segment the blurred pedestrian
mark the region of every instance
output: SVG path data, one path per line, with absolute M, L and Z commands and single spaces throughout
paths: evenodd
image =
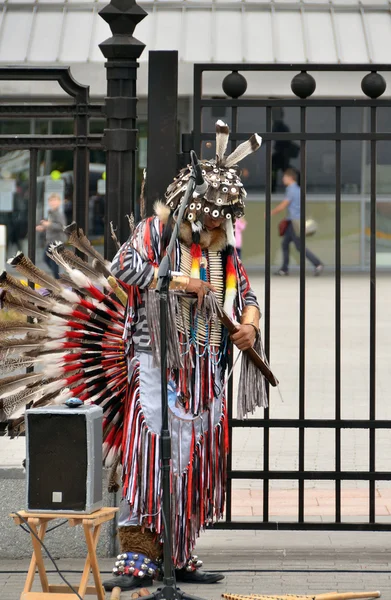
M 47 220 L 41 220 L 40 224 L 36 226 L 36 230 L 40 232 L 45 232 L 46 244 L 44 254 L 44 260 L 52 272 L 53 276 L 57 279 L 59 278 L 59 265 L 47 255 L 47 250 L 51 244 L 57 241 L 66 242 L 66 235 L 63 230 L 66 224 L 65 217 L 61 209 L 62 200 L 58 194 L 54 193 L 49 196 L 48 200 L 49 208 Z
M 283 178 L 283 182 L 286 187 L 285 194 L 285 199 L 280 203 L 271 211 L 271 215 L 275 215 L 287 209 L 289 214 L 285 220 L 280 223 L 280 233 L 283 237 L 282 243 L 283 261 L 282 267 L 277 271 L 276 275 L 285 276 L 289 274 L 289 260 L 290 244 L 293 242 L 298 252 L 300 252 L 300 187 L 297 182 L 298 174 L 294 168 L 289 168 L 284 171 Z M 317 256 L 313 254 L 307 247 L 305 251 L 306 258 L 315 266 L 314 275 L 318 276 L 322 273 L 324 266 Z
M 300 146 L 289 140 L 276 140 L 274 143 L 274 147 L 272 157 L 272 176 L 271 191 L 272 193 L 276 192 L 277 186 L 277 180 L 279 169 L 284 173 L 286 169 L 290 168 L 290 160 L 298 157 L 300 152 Z M 279 107 L 272 108 L 272 118 L 273 120 L 272 133 L 290 133 L 290 129 L 284 120 L 284 113 L 283 108 Z

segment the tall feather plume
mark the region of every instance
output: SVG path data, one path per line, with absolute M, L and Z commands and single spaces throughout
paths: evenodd
M 116 231 L 114 228 L 113 222 L 110 222 L 110 231 L 111 237 L 114 242 L 115 246 L 116 246 L 117 250 L 119 250 L 121 246 L 116 235 Z
M 50 387 L 50 383 L 44 385 L 40 382 L 38 382 L 17 393 L 5 398 L 0 399 L 0 422 L 3 422 L 10 418 L 14 414 L 23 406 L 31 402 L 35 402 L 44 400 L 46 396 L 50 396 L 50 400 L 58 396 L 58 392 L 54 392 Z
M 257 134 L 253 134 L 250 139 L 245 142 L 241 144 L 228 156 L 225 161 L 225 167 L 229 168 L 238 163 L 246 157 L 256 151 L 260 147 L 262 142 L 262 138 Z
M 0 422 L 4 422 L 10 417 L 21 407 L 31 401 L 33 401 L 39 397 L 40 391 L 38 384 L 25 388 L 25 389 L 5 398 L 0 399 Z
M 6 262 L 12 266 L 19 272 L 26 276 L 31 281 L 57 294 L 61 293 L 61 288 L 57 281 L 51 276 L 46 273 L 42 270 L 35 266 L 33 262 L 21 252 L 17 252 L 15 256 Z
M 107 266 L 99 262 L 95 259 L 93 259 L 92 264 L 92 268 L 95 273 L 95 278 L 97 274 L 101 275 L 107 279 L 112 276 L 112 275 L 110 271 L 107 267 Z
M 69 243 L 85 254 L 91 257 L 96 259 L 103 264 L 106 265 L 108 264 L 98 251 L 97 252 L 90 242 L 82 229 L 78 228 L 77 224 L 74 222 L 63 229 L 68 234 L 69 238 Z
M 39 307 L 35 306 L 29 302 L 26 302 L 12 295 L 9 291 L 0 288 L 0 309 L 14 311 L 16 311 L 24 315 L 40 320 L 45 319 L 47 316 Z
M 134 232 L 135 226 L 135 219 L 133 213 L 129 214 L 131 215 L 126 215 L 126 218 L 127 216 L 130 231 L 130 235 L 132 236 Z
M 0 381 L 0 397 L 22 387 L 26 387 L 42 379 L 42 373 L 31 373 L 27 374 L 23 374 L 15 375 L 3 378 Z
M 2 374 L 10 373 L 17 370 L 21 369 L 25 369 L 32 366 L 35 361 L 31 358 L 27 358 L 22 356 L 17 358 L 6 358 L 2 360 L 0 359 L 0 368 Z
M 21 284 L 16 278 L 9 274 L 4 270 L 0 275 L 0 288 L 11 291 L 11 292 L 19 297 L 26 302 L 31 302 L 36 305 L 43 306 L 50 306 L 52 301 L 50 298 L 42 296 L 42 295 L 28 287 Z
M 73 288 L 78 289 L 78 292 L 82 294 L 83 295 L 85 295 L 85 290 L 79 290 L 75 284 L 69 276 L 68 274 L 61 273 L 59 279 L 62 285 L 68 288 Z
M 227 148 L 229 137 L 229 129 L 228 125 L 221 120 L 216 121 L 216 163 L 218 167 L 223 163 L 224 159 L 225 152 Z
M 147 172 L 145 168 L 143 171 L 143 178 L 141 183 L 140 198 L 140 215 L 141 219 L 145 219 L 147 215 L 146 214 L 146 200 L 145 195 L 146 175 Z
M 0 338 L 8 337 L 10 335 L 17 335 L 30 333 L 34 335 L 45 335 L 45 329 L 39 325 L 37 325 L 21 320 L 12 320 L 10 321 L 0 322 Z
M 51 244 L 48 250 L 48 255 L 58 264 L 68 270 L 71 269 L 76 269 L 80 270 L 84 273 L 89 277 L 95 278 L 96 274 L 93 269 L 88 263 L 84 261 L 73 252 L 67 249 L 63 243 L 59 242 L 54 242 L 56 243 Z
M 0 340 L 0 358 L 6 358 L 17 353 L 31 352 L 37 349 L 42 350 L 42 338 L 38 339 L 32 338 L 29 334 L 22 338 L 12 339 L 8 339 Z

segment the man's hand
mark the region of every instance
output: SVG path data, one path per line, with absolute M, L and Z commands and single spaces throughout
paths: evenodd
M 37 225 L 36 227 L 36 231 L 42 232 L 42 230 L 43 232 L 45 228 L 41 225 Z
M 204 296 L 211 290 L 215 292 L 216 288 L 207 282 L 199 279 L 194 278 L 190 278 L 187 286 L 185 291 L 197 294 L 198 298 L 198 308 L 200 308 L 202 304 Z
M 50 222 L 47 220 L 41 220 L 41 226 L 43 226 L 43 228 L 47 228 L 49 226 Z
M 256 337 L 256 330 L 254 326 L 250 324 L 237 324 L 236 327 L 237 331 L 233 334 L 230 337 L 233 343 L 237 346 L 239 350 L 244 351 L 249 349 L 253 347 Z

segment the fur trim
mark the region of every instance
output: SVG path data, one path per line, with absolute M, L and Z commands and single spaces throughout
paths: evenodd
M 227 247 L 227 236 L 223 226 L 209 231 L 203 229 L 200 232 L 200 245 L 202 249 L 208 249 L 212 251 L 221 251 Z M 186 246 L 190 247 L 193 242 L 191 225 L 186 222 L 182 222 L 180 229 L 180 240 L 185 243 Z
M 154 204 L 154 212 L 155 214 L 163 224 L 166 224 L 170 215 L 170 208 L 164 204 L 161 200 L 157 200 Z

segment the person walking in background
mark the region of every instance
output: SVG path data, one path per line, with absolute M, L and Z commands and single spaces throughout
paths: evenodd
M 48 247 L 56 241 L 66 242 L 66 235 L 63 230 L 66 224 L 65 217 L 61 209 L 61 198 L 58 194 L 52 193 L 48 200 L 49 208 L 47 220 L 41 220 L 40 224 L 36 226 L 36 230 L 40 232 L 45 232 L 46 242 L 44 253 L 44 260 L 52 272 L 53 276 L 57 279 L 59 278 L 59 265 L 51 259 L 47 254 Z
M 298 174 L 294 168 L 289 168 L 284 171 L 283 178 L 283 182 L 286 187 L 285 195 L 285 199 L 274 208 L 271 212 L 272 216 L 282 212 L 287 209 L 288 211 L 287 221 L 282 242 L 283 262 L 282 266 L 276 274 L 281 276 L 285 276 L 289 274 L 289 255 L 291 241 L 295 244 L 296 249 L 300 252 L 300 187 L 297 182 Z M 320 275 L 324 268 L 323 263 L 306 247 L 305 252 L 306 258 L 315 266 L 314 275 L 316 276 Z
M 242 234 L 245 229 L 247 225 L 247 221 L 242 217 L 235 220 L 235 244 L 237 253 L 240 259 L 241 259 L 242 247 Z
M 278 172 L 281 170 L 283 174 L 286 169 L 290 168 L 290 160 L 298 157 L 300 152 L 300 146 L 289 140 L 276 140 L 274 143 L 274 148 L 272 156 L 272 175 L 271 192 L 275 194 L 277 187 L 277 182 Z M 274 107 L 272 110 L 272 118 L 273 120 L 272 133 L 289 133 L 290 129 L 284 120 L 284 110 L 280 107 Z

